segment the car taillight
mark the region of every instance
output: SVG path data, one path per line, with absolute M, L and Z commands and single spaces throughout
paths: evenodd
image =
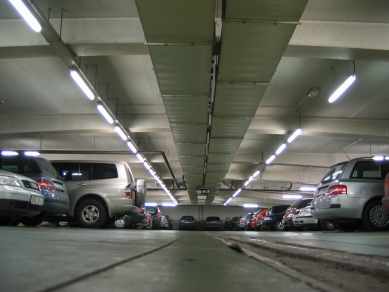
M 222 222 L 220 221 L 218 221 L 218 224 L 222 224 Z
M 139 214 L 143 214 L 144 213 L 143 209 L 140 209 Z
M 56 190 L 55 189 L 54 183 L 51 181 L 45 178 L 40 179 L 42 180 L 36 180 L 36 181 L 39 185 L 41 189 L 46 189 L 52 191 Z
M 132 189 L 133 185 L 131 184 L 129 184 L 125 187 L 124 192 L 125 197 L 129 197 L 132 198 L 133 194 Z
M 246 220 L 242 219 L 242 223 L 246 223 Z
M 334 195 L 347 194 L 347 186 L 345 185 L 333 185 L 335 186 L 331 186 L 327 191 L 327 195 Z
M 179 223 L 183 223 L 183 220 L 180 220 Z

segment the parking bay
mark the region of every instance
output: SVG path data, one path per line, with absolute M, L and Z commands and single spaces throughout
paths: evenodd
M 177 291 L 209 291 L 220 290 L 227 291 L 254 290 L 262 286 L 271 287 L 270 291 L 275 290 L 298 289 L 304 291 L 317 291 L 301 282 L 279 273 L 267 266 L 226 247 L 223 243 L 203 232 L 148 230 L 93 230 L 77 228 L 60 228 L 40 227 L 36 228 L 20 227 L 0 227 L 1 236 L 0 240 L 1 246 L 0 257 L 2 264 L 0 270 L 1 275 L 0 291 L 7 291 Z M 352 238 L 349 244 L 362 245 L 365 240 L 372 250 L 386 246 L 382 242 L 389 241 L 389 234 L 377 240 L 377 245 L 372 244 L 377 233 L 361 233 L 358 243 Z M 296 240 L 291 232 L 272 234 L 280 241 Z M 265 232 L 239 232 L 233 234 L 250 237 L 270 234 Z M 322 233 L 307 233 L 304 241 L 313 243 Z M 326 233 L 331 239 L 327 241 L 322 238 L 316 241 L 318 246 L 331 242 L 336 245 L 336 237 L 331 238 L 331 233 Z M 344 240 L 349 234 L 338 236 L 341 246 Z M 212 232 L 212 234 L 232 234 L 229 232 Z

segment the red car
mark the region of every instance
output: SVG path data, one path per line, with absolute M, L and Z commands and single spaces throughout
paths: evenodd
M 388 173 L 385 178 L 384 183 L 384 194 L 385 194 L 383 198 L 382 199 L 382 205 L 387 213 L 389 213 L 389 173 Z
M 253 215 L 253 216 L 251 220 L 251 228 L 255 230 L 262 230 L 261 226 L 262 218 L 266 215 L 266 211 L 268 210 L 261 210 L 257 212 Z

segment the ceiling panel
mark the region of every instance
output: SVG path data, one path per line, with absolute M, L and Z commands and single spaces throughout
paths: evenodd
M 247 129 L 251 122 L 251 119 L 247 118 L 212 118 L 212 127 L 211 138 L 229 138 L 231 139 L 238 138 L 242 139 L 246 133 Z M 221 148 L 220 151 L 224 151 Z
M 186 123 L 187 124 L 208 124 L 208 110 L 209 96 L 197 96 L 193 97 L 191 96 L 189 97 L 164 97 L 163 99 L 166 110 L 170 124 Z
M 200 143 L 205 142 L 206 138 L 207 129 L 207 125 L 196 125 L 184 124 L 186 125 L 178 124 L 173 124 L 175 125 L 171 125 L 171 128 L 175 142 L 182 143 Z
M 180 156 L 199 156 L 204 155 L 205 151 L 205 142 L 204 144 L 200 143 L 199 144 L 181 143 L 176 143 L 176 147 L 178 152 Z

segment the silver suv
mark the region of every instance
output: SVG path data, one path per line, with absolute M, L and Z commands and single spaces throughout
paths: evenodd
M 126 162 L 110 161 L 52 161 L 52 164 L 65 181 L 68 190 L 69 200 L 70 201 L 68 215 L 76 220 L 81 227 L 99 228 L 111 226 L 116 218 L 126 215 L 137 214 L 144 205 L 145 201 L 145 180 L 139 180 L 136 185 L 130 168 Z
M 389 171 L 389 161 L 375 161 L 370 158 L 359 158 L 333 165 L 325 175 L 316 189 L 314 196 L 312 214 L 315 219 L 333 220 L 338 229 L 344 231 L 353 231 L 359 228 L 362 224 L 368 229 L 374 231 L 381 231 L 389 229 L 389 215 L 382 207 L 381 200 L 384 195 L 384 177 Z

